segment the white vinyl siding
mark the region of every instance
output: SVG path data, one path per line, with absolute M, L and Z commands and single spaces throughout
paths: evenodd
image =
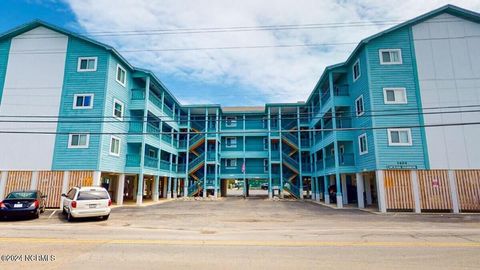
M 68 147 L 69 148 L 88 148 L 89 146 L 89 134 L 69 134 Z
M 388 135 L 389 146 L 411 146 L 412 144 L 411 129 L 387 129 Z
M 387 104 L 407 104 L 406 88 L 385 88 L 383 89 L 384 93 L 384 103 Z
M 360 116 L 364 114 L 364 102 L 363 95 L 360 95 L 355 101 L 356 116 Z
M 73 104 L 73 109 L 92 109 L 93 107 L 93 103 L 94 95 L 92 94 L 76 94 L 74 95 Z
M 77 71 L 80 72 L 92 72 L 97 70 L 97 57 L 79 57 L 78 60 Z
M 382 65 L 392 65 L 401 64 L 403 63 L 401 49 L 384 49 L 379 51 L 380 63 Z
M 363 134 L 358 137 L 359 149 L 360 156 L 368 153 L 368 144 L 367 137 L 366 133 Z
M 120 84 L 125 87 L 126 85 L 126 70 L 122 67 L 119 65 L 117 65 L 116 74 L 116 81 Z
M 111 136 L 110 145 L 110 149 L 109 154 L 115 156 L 119 156 L 120 154 L 120 142 L 121 142 L 120 138 L 113 136 Z

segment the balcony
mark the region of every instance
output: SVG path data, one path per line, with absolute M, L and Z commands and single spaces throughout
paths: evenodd
M 144 159 L 144 166 L 150 168 L 156 169 L 158 166 L 158 159 L 153 157 L 145 156 Z
M 272 151 L 271 154 L 271 160 L 274 161 L 280 161 L 280 154 L 278 150 L 276 151 Z
M 347 153 L 339 155 L 339 166 L 354 166 L 355 164 L 354 158 L 354 154 L 352 153 Z M 325 164 L 326 168 L 331 168 L 335 167 L 335 160 L 334 156 L 330 156 L 325 159 Z
M 151 124 L 147 124 L 147 132 L 149 136 L 152 136 L 156 138 L 159 138 L 160 132 L 159 128 Z
M 178 167 L 177 172 L 180 173 L 185 173 L 186 169 L 186 165 L 184 164 L 179 164 Z
M 132 89 L 131 92 L 131 99 L 134 100 L 144 100 L 145 98 L 145 90 L 143 89 Z
M 127 154 L 126 157 L 126 167 L 140 167 L 140 155 L 134 154 Z
M 207 161 L 215 161 L 216 158 L 215 151 L 209 150 L 207 153 Z
M 162 141 L 163 141 L 168 144 L 172 144 L 172 136 L 169 134 L 164 134 L 166 133 L 162 134 Z
M 149 101 L 153 103 L 154 105 L 160 109 L 162 108 L 162 103 L 161 99 L 152 93 L 150 93 L 149 97 Z
M 328 168 L 334 168 L 335 166 L 335 158 L 334 156 L 330 156 L 326 158 L 325 161 L 325 167 Z
M 327 103 L 330 98 L 330 91 L 326 90 L 328 91 L 322 92 L 321 97 L 321 104 L 323 105 Z
M 302 163 L 302 172 L 305 173 L 311 173 L 312 169 L 311 171 L 311 164 L 309 163 Z
M 129 132 L 140 133 L 144 132 L 143 131 L 143 124 L 141 120 L 139 121 L 137 121 L 133 120 L 129 125 Z
M 301 147 L 304 148 L 309 148 L 311 145 L 310 140 L 307 138 L 302 138 L 301 141 Z
M 165 104 L 163 107 L 163 112 L 167 115 L 171 117 L 173 117 L 173 110 L 167 106 Z
M 160 161 L 160 169 L 165 171 L 169 171 L 170 169 L 170 163 L 169 161 L 161 160 Z
M 340 116 L 338 117 L 341 119 L 337 119 L 336 122 L 336 126 L 338 129 L 347 128 L 351 128 L 352 126 L 352 122 L 350 118 L 344 118 Z
M 317 172 L 319 170 L 323 170 L 324 166 L 323 161 L 322 159 L 318 160 L 317 160 L 316 164 L 316 168 Z
M 334 88 L 334 96 L 349 96 L 349 89 L 348 85 L 335 85 Z

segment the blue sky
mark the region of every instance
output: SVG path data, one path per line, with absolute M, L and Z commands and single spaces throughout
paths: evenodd
M 262 105 L 267 102 L 294 102 L 306 99 L 326 66 L 344 61 L 360 40 L 404 20 L 409 19 L 449 3 L 480 12 L 480 0 L 429 0 L 419 5 L 417 0 L 394 1 L 390 0 L 262 0 L 210 0 L 206 1 L 184 0 L 1 0 L 0 5 L 0 32 L 38 18 L 73 31 L 82 33 L 115 47 L 135 66 L 152 70 L 183 104 L 202 103 L 218 103 L 229 106 Z M 252 27 L 268 25 L 344 23 L 366 23 L 363 27 L 296 29 L 285 31 L 253 31 L 216 33 L 164 34 L 142 36 L 134 35 L 95 36 L 95 32 L 114 31 L 133 31 L 190 28 L 231 27 L 245 26 Z M 350 43 L 334 46 L 222 50 L 158 51 L 164 49 L 286 45 L 309 43 L 329 44 L 334 43 Z M 381 24 L 372 23 L 379 21 L 388 22 Z

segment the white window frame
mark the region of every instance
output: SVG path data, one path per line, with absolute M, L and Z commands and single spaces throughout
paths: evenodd
M 360 155 L 364 155 L 368 153 L 368 142 L 367 135 L 368 134 L 364 133 L 359 136 L 358 135 L 359 152 Z M 365 151 L 362 151 L 362 138 L 364 139 L 365 143 Z
M 86 133 L 72 133 L 70 134 L 69 135 L 68 144 L 68 148 L 79 149 L 89 148 L 89 138 L 90 134 Z M 72 145 L 72 137 L 76 135 L 80 136 L 85 135 L 86 137 L 86 144 L 84 145 Z
M 97 57 L 79 57 L 78 59 L 77 68 L 77 72 L 93 72 L 97 71 L 97 67 L 98 59 Z M 93 60 L 95 61 L 94 68 L 92 69 L 81 69 L 81 64 L 82 60 Z M 88 67 L 88 63 L 87 61 L 87 65 Z
M 126 86 L 127 74 L 126 70 L 119 64 L 117 64 L 116 72 L 115 77 L 115 79 L 118 83 L 124 87 Z M 123 82 L 119 80 L 118 79 L 119 68 L 120 69 L 124 72 L 125 76 L 124 77 L 124 82 Z
M 110 138 L 109 153 L 109 155 L 115 156 L 119 157 L 121 152 L 121 139 L 118 137 L 112 135 Z M 118 142 L 118 153 L 112 152 L 112 144 L 113 140 L 117 140 Z
M 237 117 L 235 116 L 226 116 L 225 119 L 225 126 L 228 127 L 237 127 Z M 228 120 L 230 120 L 230 124 L 229 125 Z
M 74 94 L 73 103 L 73 109 L 91 109 L 93 108 L 94 94 Z M 80 97 L 87 97 L 85 96 L 90 96 L 91 100 L 90 105 L 88 106 L 77 106 L 77 98 Z
M 235 169 L 237 166 L 237 159 L 232 158 L 230 159 L 225 159 L 225 168 L 228 169 Z M 228 161 L 230 161 L 228 160 L 233 161 L 233 164 L 235 165 L 228 166 Z
M 380 63 L 382 65 L 399 65 L 403 64 L 402 51 L 401 49 L 381 49 L 380 51 L 379 49 L 379 53 Z M 394 52 L 398 52 L 399 54 L 399 61 L 397 62 L 384 62 L 383 56 L 384 55 L 382 54 L 386 52 L 390 53 Z
M 362 116 L 365 112 L 365 104 L 363 96 L 364 95 L 360 95 L 355 101 L 355 113 L 357 117 Z M 362 106 L 362 110 L 363 111 L 359 112 L 358 107 L 358 102 L 359 100 L 363 101 L 361 102 Z
M 226 137 L 225 140 L 225 147 L 228 148 L 237 148 L 237 137 Z M 228 145 L 227 141 L 228 142 L 229 139 L 232 142 L 234 142 L 234 145 L 233 143 L 229 145 Z
M 114 98 L 113 103 L 113 107 L 112 114 L 114 118 L 119 120 L 122 121 L 123 121 L 124 116 L 124 112 L 125 108 L 124 107 L 124 103 L 119 100 Z M 121 113 L 121 117 L 116 116 L 115 113 L 115 104 L 120 104 L 122 107 Z
M 399 87 L 395 88 L 389 87 L 391 88 L 383 88 L 384 99 L 384 103 L 387 104 L 407 104 L 408 102 L 407 97 L 406 88 L 403 88 Z M 403 95 L 404 99 L 404 101 L 388 101 L 387 98 L 387 91 L 394 91 L 394 97 L 396 91 L 401 91 Z
M 269 167 L 269 164 L 268 159 L 264 159 L 263 163 L 264 167 L 264 172 L 267 173 L 268 173 L 270 165 Z
M 361 76 L 361 70 L 360 59 L 357 59 L 353 65 L 352 68 L 352 72 L 353 82 L 356 82 Z M 355 77 L 355 66 L 358 65 L 358 77 Z
M 398 128 L 396 129 L 387 129 L 388 140 L 389 146 L 412 146 L 413 144 L 411 132 L 411 129 L 409 128 Z M 408 134 L 408 138 L 409 142 L 407 143 L 396 143 L 392 142 L 391 133 L 392 132 L 404 132 L 405 130 Z

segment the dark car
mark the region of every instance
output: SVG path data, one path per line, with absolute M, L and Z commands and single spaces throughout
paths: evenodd
M 261 189 L 263 190 L 267 190 L 269 185 L 268 183 L 264 183 L 262 184 L 261 185 Z
M 30 190 L 26 191 L 15 191 L 8 194 L 4 200 L 0 202 L 0 218 L 17 217 L 29 217 L 38 218 L 40 213 L 43 213 L 45 210 L 45 198 L 47 197 L 37 190 Z

